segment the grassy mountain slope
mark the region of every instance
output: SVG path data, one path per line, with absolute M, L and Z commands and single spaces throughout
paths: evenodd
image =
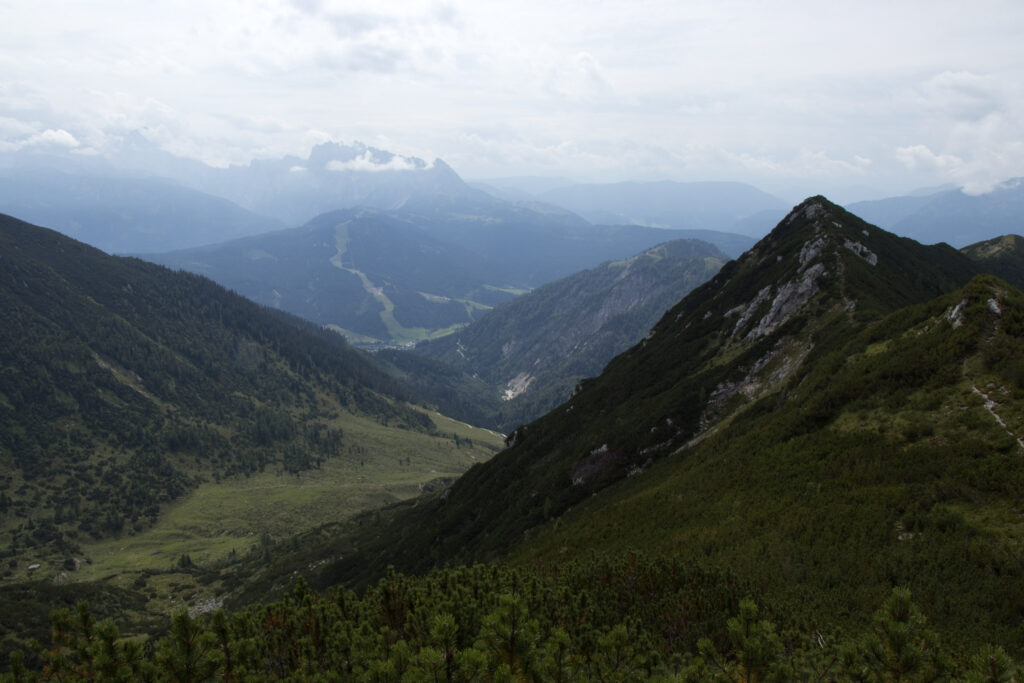
M 998 276 L 1018 288 L 1024 288 L 1024 238 L 1018 235 L 1005 235 L 964 247 L 961 251 L 979 266 L 981 270 Z
M 343 481 L 371 479 L 373 484 L 353 493 L 348 512 L 415 494 L 417 485 L 439 476 L 452 476 L 492 451 L 470 443 L 459 449 L 446 422 L 408 404 L 406 392 L 339 336 L 293 317 L 263 308 L 206 280 L 133 259 L 113 257 L 54 232 L 3 216 L 0 223 L 0 301 L 4 323 L 0 332 L 0 520 L 10 578 L 22 578 L 29 562 L 43 565 L 39 572 L 51 576 L 102 539 L 140 535 L 161 526 L 174 502 L 224 482 L 321 472 L 333 478 L 335 492 Z M 218 534 L 242 539 L 269 528 L 252 518 L 233 528 L 221 520 Z M 366 476 L 369 471 L 390 470 L 405 487 L 400 495 L 385 494 L 386 477 Z M 184 538 L 219 522 L 183 525 Z M 302 527 L 318 520 L 316 507 L 306 510 Z M 237 500 L 229 490 L 218 498 Z
M 805 615 L 830 614 L 854 621 L 863 620 L 894 585 L 908 586 L 934 622 L 971 640 L 993 639 L 1021 653 L 1024 643 L 1018 624 L 1024 611 L 1024 564 L 1021 495 L 1024 490 L 1024 296 L 1001 280 L 983 275 L 960 290 L 923 305 L 903 309 L 835 346 L 795 382 L 754 402 L 730 423 L 647 469 L 531 532 L 531 542 L 522 545 L 518 561 L 552 563 L 598 551 L 615 552 L 641 547 L 650 552 L 699 557 L 753 580 L 762 592 L 799 607 Z
M 489 386 L 490 405 L 495 414 L 485 422 L 504 432 L 532 420 L 566 400 L 580 379 L 597 375 L 610 359 L 642 338 L 664 312 L 695 287 L 715 274 L 728 257 L 707 243 L 689 240 L 670 241 L 622 261 L 614 261 L 548 284 L 496 308 L 471 325 L 447 337 L 420 344 L 414 353 L 442 361 Z M 430 384 L 415 384 L 449 414 L 457 415 L 445 401 L 445 395 L 430 391 L 435 379 L 428 374 Z M 399 351 L 386 356 L 397 363 L 403 362 Z
M 666 314 L 649 338 L 615 359 L 564 406 L 511 435 L 512 447 L 470 471 L 436 500 L 381 511 L 382 524 L 344 541 L 354 553 L 328 567 L 318 579 L 324 583 L 369 581 L 386 563 L 417 572 L 439 564 L 502 557 L 513 547 L 522 561 L 551 563 L 637 547 L 730 568 L 771 596 L 803 612 L 847 623 L 865 618 L 894 584 L 911 584 L 936 622 L 965 636 L 995 638 L 1020 650 L 1021 578 L 1019 503 L 1022 468 L 1020 437 L 1024 430 L 1020 357 L 1024 299 L 1006 283 L 986 276 L 963 288 L 976 272 L 972 261 L 945 245 L 926 247 L 879 230 L 819 197 L 795 208 L 769 236 Z

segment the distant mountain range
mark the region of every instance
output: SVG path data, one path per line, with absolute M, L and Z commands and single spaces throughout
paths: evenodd
M 355 143 L 349 146 L 326 142 L 313 148 L 307 158 L 289 156 L 277 159 L 256 160 L 247 165 L 217 168 L 159 151 L 137 137 L 128 139 L 114 159 L 24 154 L 0 155 L 0 211 L 50 225 L 104 250 L 118 252 L 149 252 L 192 247 L 301 224 L 324 212 L 355 207 L 394 209 L 415 198 L 471 200 L 488 195 L 469 187 L 441 159 L 430 163 Z
M 256 212 L 276 218 L 294 226 L 325 212 L 352 207 L 396 209 L 415 199 L 471 200 L 484 194 L 470 187 L 441 159 L 428 162 L 412 157 L 405 157 L 357 143 L 350 145 L 324 143 L 314 147 L 306 159 L 291 156 L 278 159 L 256 160 L 245 166 L 232 166 L 210 175 L 207 184 L 210 190 Z
M 478 206 L 498 197 L 502 202 L 556 205 L 594 224 L 651 226 L 690 231 L 670 237 L 708 240 L 735 258 L 773 227 L 788 208 L 783 201 L 750 185 L 734 182 L 629 182 L 581 185 L 560 178 L 508 178 L 467 184 L 443 161 L 404 156 L 356 142 L 349 145 L 329 142 L 314 146 L 307 157 L 289 156 L 218 168 L 167 153 L 135 133 L 107 156 L 23 151 L 0 153 L 0 211 L 52 226 L 107 251 L 141 253 L 195 247 L 305 223 L 322 213 L 349 208 L 408 210 L 414 205 Z M 853 204 L 849 207 L 870 222 L 925 243 L 944 241 L 958 247 L 995 236 L 1021 232 L 1021 181 L 1011 179 L 989 194 L 973 196 L 954 189 L 931 188 L 906 196 Z
M 868 221 L 899 234 L 928 244 L 945 242 L 957 248 L 1003 235 L 1024 233 L 1024 179 L 1012 179 L 998 186 L 991 192 L 979 195 L 969 195 L 958 189 L 940 191 L 932 194 L 903 196 L 851 204 L 848 208 Z
M 324 214 L 302 227 L 191 250 L 146 255 L 147 259 L 207 276 L 256 301 L 338 329 L 358 342 L 408 342 L 445 334 L 478 318 L 485 310 L 530 289 L 606 261 L 626 258 L 679 234 L 672 231 L 638 226 L 593 226 L 572 213 L 542 204 L 514 205 L 482 195 L 471 201 L 438 199 L 410 201 L 397 211 L 354 209 Z
M 548 233 L 557 213 L 564 227 L 579 227 L 587 223 L 542 196 L 525 194 L 510 202 L 466 184 L 442 159 L 429 162 L 358 144 L 324 143 L 313 148 L 307 158 L 291 156 L 217 168 L 162 152 L 137 136 L 126 139 L 122 149 L 110 159 L 80 155 L 0 154 L 0 211 L 51 226 L 104 250 L 119 253 L 150 253 L 197 247 L 302 224 L 325 212 L 351 208 L 401 211 L 452 237 L 456 231 L 466 247 L 482 236 L 492 246 L 507 223 L 530 224 L 542 213 L 541 232 Z M 738 229 L 754 234 L 769 229 L 763 211 L 781 213 L 781 203 L 749 186 L 736 183 L 628 183 L 615 186 L 580 186 L 551 190 L 552 197 L 575 207 L 572 198 L 597 200 L 598 213 L 582 208 L 605 223 L 682 228 L 688 231 L 668 234 L 643 246 L 674 238 L 705 239 L 734 257 L 754 243 L 748 236 L 720 231 L 740 218 Z M 545 257 L 542 250 L 527 252 L 520 246 L 506 258 Z M 573 271 L 560 269 L 539 279 L 546 281 Z M 578 268 L 590 267 L 600 262 L 582 257 Z M 501 226 L 492 221 L 500 213 Z
M 556 188 L 542 192 L 537 198 L 577 213 L 593 223 L 604 224 L 636 224 L 678 229 L 693 229 L 741 233 L 758 239 L 782 217 L 788 208 L 782 200 L 746 184 L 731 182 L 694 182 L 684 183 L 663 181 L 659 182 L 626 182 L 610 184 L 585 184 Z M 754 216 L 760 216 L 751 224 L 742 222 Z
M 0 211 L 40 225 L 45 225 L 109 253 L 171 250 L 187 245 L 199 245 L 284 228 L 285 223 L 244 209 L 226 199 L 186 187 L 166 179 L 108 174 L 95 171 L 60 171 L 36 168 L 0 168 Z
M 496 196 L 520 200 L 530 198 L 561 206 L 597 224 L 638 224 L 682 229 L 709 230 L 712 234 L 690 233 L 686 237 L 709 240 L 735 258 L 775 226 L 788 209 L 782 200 L 743 183 L 715 182 L 627 182 L 608 184 L 573 184 L 565 179 L 545 178 L 495 179 L 473 185 Z M 847 208 L 871 223 L 926 244 L 945 242 L 958 248 L 993 237 L 1024 232 L 1024 179 L 1010 179 L 986 194 L 970 195 L 951 187 L 928 188 L 902 196 L 852 203 Z
M 499 198 L 511 201 L 539 201 L 559 206 L 576 213 L 595 224 L 624 225 L 639 225 L 675 229 L 682 238 L 707 240 L 732 257 L 739 256 L 772 227 L 787 210 L 784 202 L 749 185 L 732 182 L 625 182 L 609 184 L 577 184 L 564 179 L 550 178 L 501 178 L 470 184 Z

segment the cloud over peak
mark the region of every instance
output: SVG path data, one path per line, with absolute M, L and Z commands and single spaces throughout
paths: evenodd
M 325 165 L 325 170 L 337 172 L 351 171 L 360 172 L 405 171 L 428 170 L 434 165 L 417 159 L 394 155 L 385 160 L 380 158 L 374 154 L 373 150 L 367 149 L 364 153 L 354 158 L 344 161 L 335 159 L 328 161 Z

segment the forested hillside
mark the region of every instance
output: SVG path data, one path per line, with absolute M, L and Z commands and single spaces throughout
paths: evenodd
M 445 558 L 448 542 L 455 554 L 467 553 L 471 543 L 486 555 L 503 553 L 507 542 L 651 460 L 672 452 L 709 431 L 738 408 L 763 395 L 780 394 L 787 379 L 803 378 L 809 364 L 856 331 L 907 305 L 925 301 L 966 283 L 975 272 L 972 262 L 948 246 L 924 247 L 866 224 L 820 198 L 797 207 L 779 227 L 741 258 L 726 264 L 718 274 L 671 309 L 642 342 L 614 359 L 599 377 L 585 382 L 568 404 L 510 435 L 513 446 L 485 468 L 474 468 L 455 486 L 443 507 L 424 522 L 435 528 L 432 554 Z M 417 568 L 430 563 L 429 555 L 405 545 Z
M 295 473 L 318 468 L 332 458 L 364 463 L 381 456 L 365 453 L 366 439 L 346 432 L 353 419 L 374 423 L 427 440 L 437 438 L 437 424 L 423 411 L 409 407 L 405 390 L 334 333 L 252 303 L 202 278 L 131 259 L 112 257 L 46 229 L 5 217 L 0 220 L 0 298 L 4 323 L 0 331 L 0 528 L 10 565 L 5 575 L 23 576 L 27 563 L 41 564 L 47 576 L 82 553 L 81 544 L 105 537 L 137 534 L 155 525 L 165 506 L 204 482 L 265 472 Z

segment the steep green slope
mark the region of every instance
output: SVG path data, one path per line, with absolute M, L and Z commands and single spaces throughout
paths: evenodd
M 489 406 L 493 413 L 485 423 L 505 432 L 536 418 L 565 401 L 582 378 L 598 375 L 609 360 L 641 339 L 665 311 L 696 286 L 711 278 L 728 258 L 709 244 L 691 240 L 677 240 L 660 245 L 625 260 L 611 262 L 548 284 L 494 309 L 471 325 L 447 337 L 419 344 L 414 353 L 441 361 L 490 387 Z M 449 407 L 447 386 L 430 377 L 430 383 L 416 383 L 416 387 L 450 414 L 458 416 L 457 406 Z M 385 355 L 395 363 L 410 362 L 397 351 Z M 431 390 L 437 385 L 443 387 L 443 393 Z
M 820 197 L 799 205 L 769 236 L 666 314 L 648 339 L 615 359 L 564 406 L 510 436 L 511 448 L 470 471 L 435 501 L 381 512 L 383 524 L 346 541 L 354 552 L 322 573 L 323 583 L 368 581 L 387 563 L 418 572 L 439 564 L 502 557 L 513 547 L 525 561 L 556 562 L 594 552 L 638 547 L 702 560 L 733 569 L 771 595 L 808 614 L 827 615 L 841 623 L 865 618 L 895 583 L 907 583 L 920 590 L 932 618 L 964 636 L 975 623 L 980 633 L 1020 648 L 1014 625 L 1021 610 L 1019 500 L 1022 470 L 1018 435 L 1024 432 L 1020 362 L 1024 305 L 1020 294 L 999 280 L 981 278 L 960 292 L 943 295 L 967 284 L 976 269 L 967 258 L 945 245 L 926 247 L 875 228 Z
M 1024 484 L 1024 295 L 1000 280 L 984 275 L 960 290 L 923 305 L 902 310 L 833 347 L 796 383 L 754 402 L 731 422 L 594 498 L 580 501 L 571 511 L 533 530 L 517 555 L 526 565 L 631 549 L 701 558 L 753 581 L 761 592 L 800 608 L 806 615 L 838 614 L 838 620 L 862 621 L 894 585 L 908 586 L 935 623 L 973 644 L 989 638 L 1021 653 L 1024 643 L 1018 624 L 1024 611 L 1024 528 L 1022 524 Z
M 960 251 L 977 264 L 978 268 L 986 272 L 996 275 L 1018 288 L 1024 288 L 1024 238 L 1018 235 L 1006 235 L 963 247 Z
M 0 223 L 0 460 L 0 530 L 10 565 L 5 575 L 23 579 L 28 563 L 41 564 L 40 574 L 53 575 L 99 539 L 140 534 L 157 526 L 172 502 L 210 481 L 324 470 L 334 477 L 363 478 L 363 469 L 412 467 L 411 455 L 422 451 L 432 464 L 418 471 L 421 482 L 458 473 L 475 459 L 487 457 L 489 449 L 461 450 L 426 412 L 408 406 L 406 392 L 339 336 L 292 317 L 260 307 L 204 279 L 135 260 L 113 257 L 53 232 L 2 216 Z M 389 452 L 377 449 L 394 434 L 404 435 L 405 445 Z M 250 537 L 260 524 L 249 524 L 230 533 Z M 205 524 L 191 527 L 183 536 L 210 531 Z M 382 498 L 369 495 L 363 506 L 379 504 Z M 416 480 L 403 479 L 415 492 Z

